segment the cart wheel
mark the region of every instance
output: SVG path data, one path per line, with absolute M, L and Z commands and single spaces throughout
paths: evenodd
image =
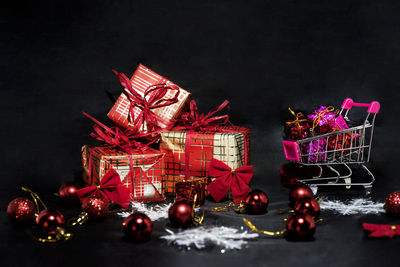
M 346 189 L 350 189 L 351 187 L 351 177 L 346 178 L 344 179 L 345 183 L 349 185 L 346 185 Z
M 309 185 L 309 186 L 312 191 L 314 196 L 316 196 L 318 191 L 318 186 L 313 185 Z
M 372 194 L 372 185 L 366 185 L 368 186 L 364 186 L 364 193 L 365 197 L 370 197 Z

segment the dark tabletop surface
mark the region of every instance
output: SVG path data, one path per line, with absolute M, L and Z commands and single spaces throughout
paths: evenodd
M 251 159 L 256 171 L 251 187 L 263 189 L 270 198 L 269 213 L 260 216 L 238 215 L 232 212 L 213 214 L 208 210 L 216 204 L 207 202 L 205 225 L 243 226 L 242 217 L 248 218 L 263 229 L 280 230 L 284 224 L 277 209 L 288 207 L 288 190 L 280 185 L 279 168 L 285 162 L 281 146 L 284 119 L 287 115 L 287 107 L 308 111 L 323 103 L 339 107 L 344 98 L 350 97 L 359 102 L 380 101 L 382 107 L 377 119 L 370 166 L 377 179 L 372 199 L 382 201 L 387 194 L 400 188 L 398 158 L 400 45 L 400 3 L 396 1 L 199 1 L 191 3 L 187 1 L 81 1 L 58 1 L 2 4 L 0 20 L 1 108 L 0 116 L 2 125 L 0 136 L 2 143 L 0 202 L 3 212 L 0 216 L 0 266 L 247 266 L 398 266 L 400 239 L 369 240 L 362 229 L 361 222 L 400 224 L 400 220 L 381 215 L 343 216 L 322 212 L 324 222 L 318 225 L 314 242 L 289 242 L 283 239 L 263 237 L 251 242 L 243 250 L 221 253 L 220 248 L 211 246 L 204 250 L 181 251 L 158 238 L 165 233 L 166 220 L 156 221 L 151 241 L 143 244 L 128 243 L 122 239 L 121 218 L 115 215 L 109 216 L 105 222 L 88 224 L 77 230 L 72 240 L 53 244 L 37 243 L 9 221 L 4 210 L 13 198 L 24 195 L 19 186 L 27 186 L 40 194 L 48 206 L 60 209 L 68 218 L 76 215 L 80 209 L 61 205 L 53 194 L 63 182 L 78 179 L 80 170 L 80 146 L 95 142 L 88 136 L 92 124 L 79 113 L 84 110 L 104 121 L 112 103 L 106 92 L 117 97 L 121 89 L 110 68 L 114 68 L 130 75 L 140 61 L 191 92 L 203 112 L 227 99 L 231 101 L 231 119 L 235 124 L 250 127 L 252 131 Z

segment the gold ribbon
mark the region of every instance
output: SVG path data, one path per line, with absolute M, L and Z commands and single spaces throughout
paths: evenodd
M 263 234 L 270 236 L 282 236 L 286 233 L 286 229 L 282 230 L 283 231 L 279 231 L 273 232 L 264 230 L 260 230 L 255 226 L 248 220 L 245 218 L 243 218 L 244 223 L 252 230 L 255 232 Z
M 195 216 L 195 210 L 196 206 L 197 194 L 195 194 L 194 197 L 192 213 L 192 221 L 194 226 L 196 227 L 201 225 L 204 219 L 205 215 L 204 210 L 200 210 L 202 211 L 202 216 L 198 217 L 200 216 Z
M 37 194 L 28 188 L 26 187 L 21 187 L 22 190 L 26 192 L 30 193 L 31 196 L 35 204 L 36 210 L 36 215 L 38 215 L 40 211 L 40 207 L 39 204 L 41 204 L 43 209 L 46 210 L 47 210 L 47 207 Z

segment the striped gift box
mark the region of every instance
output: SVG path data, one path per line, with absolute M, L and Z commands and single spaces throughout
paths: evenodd
M 161 133 L 160 152 L 165 153 L 165 174 L 163 182 L 163 189 L 165 194 L 172 195 L 175 193 L 175 183 L 184 180 L 186 166 L 185 151 L 185 146 L 190 146 L 189 168 L 191 179 L 196 178 L 208 178 L 208 169 L 210 161 L 215 158 L 224 162 L 233 169 L 246 165 L 249 165 L 250 161 L 249 153 L 250 149 L 250 130 L 244 127 L 230 126 L 220 127 L 220 132 L 205 131 L 199 132 L 192 132 L 191 140 L 190 144 L 186 144 L 186 137 L 187 131 L 167 131 Z
M 138 67 L 135 71 L 131 79 L 133 89 L 143 96 L 147 88 L 152 85 L 161 83 L 165 83 L 168 85 L 174 85 L 173 83 L 140 63 Z M 174 119 L 180 118 L 179 117 L 186 105 L 190 100 L 190 93 L 178 86 L 180 90 L 177 102 L 171 105 L 154 109 L 153 112 L 163 120 L 158 123 L 160 127 L 164 128 L 170 125 L 165 124 L 172 124 Z M 108 113 L 108 117 L 118 125 L 126 128 L 127 127 L 132 126 L 129 120 L 129 110 L 130 102 L 126 95 L 123 92 L 119 97 L 114 105 Z M 171 98 L 175 95 L 176 91 L 168 90 L 164 98 Z M 141 109 L 138 107 L 134 107 L 133 112 L 134 117 L 137 117 L 140 113 Z M 146 124 L 144 123 L 142 130 L 146 131 Z M 123 89 L 128 93 L 130 92 L 126 89 Z
M 98 185 L 108 170 L 112 168 L 120 175 L 121 183 L 131 191 L 130 200 L 146 202 L 161 201 L 165 200 L 162 188 L 162 179 L 164 172 L 164 154 L 154 149 L 147 149 L 144 153 L 128 155 L 124 152 L 105 146 L 90 146 L 86 145 L 82 147 L 82 160 L 84 180 L 88 184 L 89 160 L 92 160 L 92 183 Z M 130 167 L 130 161 L 132 164 L 132 170 Z

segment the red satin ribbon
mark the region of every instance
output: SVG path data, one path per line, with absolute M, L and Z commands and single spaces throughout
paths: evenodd
M 147 149 L 148 149 L 149 145 L 157 141 L 158 137 L 156 137 L 155 133 L 159 133 L 159 131 L 144 133 L 140 133 L 137 128 L 130 127 L 125 130 L 121 130 L 118 126 L 108 127 L 97 120 L 85 112 L 82 112 L 82 114 L 92 120 L 95 124 L 93 126 L 94 132 L 91 133 L 90 136 L 109 145 L 114 148 L 117 148 L 125 152 L 129 153 L 133 153 L 138 151 L 142 152 Z M 147 143 L 143 143 L 137 139 L 142 139 L 145 137 L 153 139 Z
M 158 129 L 161 127 L 157 124 L 160 122 L 167 125 L 169 124 L 166 121 L 156 114 L 155 114 L 153 110 L 162 107 L 168 106 L 173 104 L 177 102 L 180 91 L 179 87 L 175 85 L 168 85 L 165 83 L 154 84 L 149 86 L 145 91 L 142 97 L 137 91 L 133 89 L 131 80 L 122 73 L 118 73 L 116 70 L 112 70 L 117 77 L 122 86 L 123 86 L 130 92 L 124 91 L 125 95 L 127 96 L 130 102 L 128 119 L 130 123 L 142 130 L 145 122 L 147 126 L 147 131 L 153 131 Z M 173 97 L 169 98 L 163 98 L 169 90 L 176 91 Z M 140 108 L 141 110 L 136 118 L 134 116 L 134 108 L 136 107 Z
M 363 223 L 362 225 L 364 229 L 370 232 L 372 232 L 367 236 L 376 238 L 383 237 L 387 237 L 392 238 L 396 235 L 400 235 L 400 225 L 383 225 L 373 224 Z
M 209 168 L 209 177 L 217 178 L 208 185 L 208 189 L 215 201 L 220 202 L 231 189 L 233 197 L 235 204 L 245 199 L 248 194 L 250 190 L 249 184 L 253 175 L 253 166 L 243 166 L 238 168 L 234 170 L 232 169 L 222 161 L 216 159 L 212 159 Z
M 129 203 L 129 189 L 121 185 L 121 180 L 119 174 L 113 169 L 109 169 L 103 178 L 98 186 L 94 185 L 83 188 L 76 191 L 79 198 L 82 202 L 86 198 L 92 195 L 95 196 L 100 196 L 106 199 L 110 200 L 123 207 L 128 209 Z
M 185 141 L 185 180 L 189 180 L 190 176 L 190 168 L 189 164 L 191 151 L 191 146 L 192 134 L 196 131 L 223 131 L 220 126 L 229 122 L 231 124 L 229 120 L 229 115 L 226 114 L 218 116 L 214 115 L 219 112 L 225 108 L 229 108 L 229 101 L 227 100 L 223 101 L 220 105 L 216 107 L 206 114 L 199 112 L 196 102 L 193 99 L 190 103 L 190 111 L 182 113 L 181 119 L 176 121 L 180 124 L 172 129 L 175 130 L 189 130 L 186 132 Z
M 190 103 L 190 111 L 183 113 L 180 121 L 182 125 L 176 128 L 180 128 L 191 130 L 201 131 L 208 130 L 216 130 L 217 127 L 227 123 L 230 123 L 229 119 L 229 115 L 225 114 L 226 115 L 214 116 L 214 115 L 225 108 L 229 108 L 229 101 L 227 100 L 223 101 L 220 105 L 216 107 L 206 114 L 202 113 L 199 113 L 196 102 L 193 99 Z

